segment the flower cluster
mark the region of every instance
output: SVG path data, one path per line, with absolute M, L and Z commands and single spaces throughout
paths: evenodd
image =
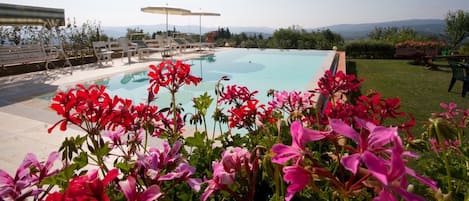
M 454 103 L 441 103 L 440 106 L 446 111 L 439 113 L 433 113 L 430 119 L 431 124 L 429 126 L 430 130 L 435 132 L 429 132 L 427 136 L 431 146 L 431 150 L 436 153 L 444 152 L 448 150 L 453 151 L 458 154 L 461 152 L 457 149 L 461 144 L 463 137 L 464 130 L 469 124 L 469 109 L 465 110 L 461 109 Z M 447 132 L 441 132 L 444 128 Z
M 307 111 L 315 106 L 316 102 L 312 99 L 314 94 L 307 92 L 293 91 L 287 92 L 289 91 L 282 91 L 280 92 L 275 92 L 273 100 L 269 102 L 269 105 L 276 109 L 284 112 L 288 115 L 288 119 L 294 120 L 303 118 L 305 116 L 302 112 Z
M 202 80 L 190 74 L 190 65 L 166 60 L 157 65 L 150 65 L 148 96 L 148 102 L 133 105 L 131 101 L 117 96 L 111 98 L 103 86 L 92 85 L 88 87 L 80 85 L 65 92 L 59 92 L 53 99 L 51 106 L 62 119 L 49 129 L 49 133 L 57 126 L 66 131 L 68 123 L 76 125 L 84 131 L 86 135 L 67 138 L 60 148 L 65 167 L 54 170 L 54 163 L 59 157 L 59 152 L 53 152 L 45 163 L 40 163 L 33 154 L 29 154 L 18 169 L 14 177 L 0 169 L 0 200 L 104 200 L 168 200 L 177 199 L 192 200 L 198 198 L 202 200 L 217 199 L 246 200 L 250 201 L 284 198 L 288 201 L 298 198 L 323 199 L 349 198 L 383 200 L 424 200 L 411 190 L 409 182 L 418 181 L 434 191 L 439 190 L 435 181 L 419 174 L 407 164 L 420 155 L 405 149 L 413 146 L 409 129 L 415 125 L 413 119 L 398 126 L 382 126 L 391 118 L 395 122 L 407 118 L 407 114 L 399 111 L 401 101 L 397 98 L 383 98 L 378 92 L 350 98 L 351 93 L 358 91 L 362 81 L 340 71 L 335 74 L 328 70 L 320 80 L 316 91 L 326 97 L 324 105 L 317 106 L 311 92 L 283 91 L 274 93 L 273 100 L 266 105 L 259 102 L 256 91 L 251 92 L 247 87 L 232 85 L 223 87 L 220 81 L 227 81 L 228 77 L 222 77 L 216 85 L 216 108 L 212 117 L 216 121 L 212 131 L 208 131 L 205 121 L 208 109 L 213 100 L 207 93 L 194 100 L 195 114 L 184 113 L 174 96 L 183 85 L 197 84 Z M 458 109 L 453 103 L 440 105 L 447 111 L 433 114 L 426 137 L 427 151 L 432 150 L 444 158 L 447 173 L 446 184 L 451 184 L 451 171 L 447 156 L 453 150 L 463 157 L 463 133 L 469 122 L 469 110 Z M 187 115 L 197 116 L 197 122 L 204 121 L 204 131 L 195 130 L 192 136 L 182 135 Z M 167 108 L 151 104 L 161 87 L 167 88 L 171 93 L 171 102 Z M 224 127 L 241 128 L 240 132 L 247 131 L 247 135 L 222 132 Z M 404 142 L 399 134 L 399 129 L 405 129 L 409 134 Z M 228 106 L 227 115 L 223 114 L 222 104 Z M 159 147 L 146 145 L 158 143 Z M 218 122 L 220 132 L 216 132 Z
M 170 108 L 168 111 L 168 116 L 172 113 L 172 118 L 170 122 L 164 125 L 171 125 L 171 129 L 169 129 L 169 136 L 174 140 L 179 138 L 179 134 L 182 134 L 182 130 L 180 114 L 181 109 L 177 107 L 177 103 L 175 99 L 175 95 L 182 86 L 192 84 L 196 85 L 201 82 L 202 78 L 194 76 L 190 73 L 191 67 L 189 64 L 186 64 L 179 60 L 174 63 L 172 60 L 163 60 L 158 66 L 150 65 L 150 71 L 148 75 L 150 78 L 150 85 L 148 89 L 148 103 L 154 100 L 156 94 L 158 94 L 160 87 L 165 87 L 170 92 L 171 96 L 171 101 Z
M 410 130 L 415 124 L 413 117 L 403 112 L 398 111 L 400 108 L 400 100 L 397 98 L 389 98 L 385 99 L 381 97 L 380 93 L 371 93 L 373 94 L 359 96 L 354 102 L 349 102 L 341 100 L 337 100 L 335 104 L 331 102 L 328 102 L 324 110 L 324 116 L 330 118 L 336 119 L 340 119 L 347 123 L 354 123 L 353 117 L 357 117 L 364 120 L 369 121 L 375 124 L 380 125 L 387 119 L 391 118 L 396 119 L 399 117 L 405 117 L 409 116 L 409 120 L 398 127 L 401 129 L 405 130 L 408 138 L 412 139 L 413 137 Z M 322 119 L 326 121 L 328 119 Z
M 202 79 L 202 78 L 197 77 L 190 74 L 190 65 L 186 64 L 179 60 L 174 63 L 170 60 L 163 60 L 158 66 L 150 65 L 150 69 L 151 71 L 147 74 L 150 78 L 150 84 L 149 91 L 152 97 L 153 94 L 158 94 L 160 87 L 165 87 L 171 92 L 177 92 L 180 87 L 191 84 L 197 85 Z
M 323 139 L 329 135 L 329 132 L 324 132 L 316 131 L 309 129 L 303 127 L 300 121 L 296 121 L 291 124 L 290 131 L 292 139 L 291 147 L 283 144 L 275 144 L 272 148 L 272 152 L 276 155 L 272 158 L 272 162 L 277 164 L 284 165 L 290 160 L 293 160 L 293 165 L 283 167 L 284 179 L 286 182 L 291 184 L 287 189 L 287 193 L 284 200 L 288 201 L 291 200 L 296 192 L 300 192 L 304 188 L 311 182 L 313 170 L 307 167 L 305 163 L 303 162 L 307 156 L 308 152 L 306 148 L 306 144 L 310 142 L 319 140 Z
M 231 85 L 227 85 L 229 86 L 226 86 L 226 90 L 222 91 L 221 97 L 218 101 L 218 103 L 233 104 L 233 102 L 236 106 L 240 106 L 247 102 L 251 100 L 255 100 L 255 95 L 259 92 L 257 91 L 250 92 L 248 88 L 244 86 Z
M 466 128 L 469 123 L 469 109 L 464 110 L 459 108 L 458 108 L 457 104 L 453 103 L 445 104 L 447 103 L 441 103 L 440 105 L 443 109 L 447 110 L 446 111 L 439 113 L 433 113 L 432 116 L 434 118 L 442 118 L 451 122 L 451 124 L 452 124 L 458 128 Z
M 195 168 L 191 167 L 184 158 L 182 154 L 179 152 L 182 145 L 181 141 L 176 141 L 172 147 L 165 141 L 163 144 L 164 149 L 160 150 L 156 148 L 150 148 L 148 152 L 142 155 L 139 155 L 136 165 L 136 172 L 141 178 L 145 178 L 148 180 L 147 183 L 154 185 L 161 185 L 162 182 L 166 181 L 177 180 L 181 180 L 186 181 L 189 186 L 196 191 L 199 191 L 201 182 L 200 179 L 190 177 L 195 173 Z
M 299 121 L 294 122 L 291 127 L 292 145 L 276 144 L 271 148 L 275 155 L 272 159 L 273 163 L 284 165 L 290 160 L 294 162 L 292 164 L 283 168 L 285 182 L 292 184 L 287 189 L 286 201 L 291 200 L 295 193 L 300 191 L 308 185 L 312 185 L 312 176 L 315 175 L 331 180 L 334 187 L 346 194 L 352 193 L 373 183 L 368 180 L 376 180 L 380 182 L 373 187 L 381 190 L 378 194 L 377 200 L 392 198 L 391 200 L 396 200 L 394 194 L 400 195 L 407 200 L 412 200 L 418 198 L 419 201 L 424 199 L 407 191 L 407 184 L 405 176 L 409 175 L 419 180 L 436 191 L 436 182 L 421 176 L 416 173 L 410 168 L 405 166 L 405 158 L 418 157 L 414 154 L 403 150 L 402 142 L 397 132 L 397 128 L 389 128 L 377 126 L 370 122 L 355 118 L 356 123 L 362 127 L 360 133 L 342 121 L 337 119 L 330 120 L 331 131 L 327 132 L 311 130 L 307 128 L 303 128 Z M 339 139 L 344 137 L 349 139 L 355 143 L 349 144 L 336 144 L 344 150 L 341 154 L 337 154 L 334 156 L 340 158 L 340 163 L 343 167 L 354 175 L 347 181 L 343 181 L 333 176 L 332 171 L 321 165 L 312 158 L 314 152 L 307 149 L 307 143 L 320 140 L 330 141 L 334 144 Z M 345 185 L 350 182 L 354 183 L 351 185 Z
M 250 131 L 253 131 L 256 124 L 260 125 L 266 123 L 272 123 L 276 122 L 276 118 L 273 117 L 273 107 L 268 107 L 264 104 L 260 104 L 259 101 L 254 96 L 259 92 L 255 91 L 251 93 L 247 87 L 234 85 L 227 86 L 225 91 L 222 91 L 220 99 L 218 100 L 218 104 L 235 104 L 228 111 L 229 115 L 228 119 L 230 128 L 245 128 Z
M 334 98 L 335 95 L 341 94 L 346 95 L 352 92 L 358 91 L 360 85 L 363 80 L 357 80 L 354 75 L 346 75 L 343 71 L 339 71 L 335 73 L 329 70 L 327 70 L 322 78 L 319 79 L 317 92 L 318 91 L 325 96 Z
M 50 194 L 46 199 L 46 201 L 76 200 L 81 201 L 90 200 L 94 200 L 111 201 L 106 193 L 106 188 L 112 180 L 118 176 L 118 170 L 114 169 L 108 172 L 106 176 L 101 180 L 98 176 L 98 168 L 85 175 L 79 176 L 74 178 L 70 181 L 70 185 L 63 193 L 57 192 Z
M 44 187 L 39 185 L 45 178 L 52 176 L 58 173 L 60 169 L 54 168 L 54 164 L 59 158 L 58 152 L 52 152 L 45 163 L 39 162 L 34 154 L 30 153 L 28 154 L 18 168 L 14 177 L 11 176 L 6 172 L 0 169 L 0 200 L 25 200 L 29 197 L 34 197 L 35 201 L 39 199 L 41 193 L 48 193 Z
M 396 43 L 395 46 L 397 48 L 414 48 L 419 49 L 436 48 L 440 48 L 445 46 L 445 43 L 440 41 L 421 41 L 409 40 L 404 42 Z
M 255 190 L 256 182 L 259 165 L 258 157 L 252 158 L 251 154 L 246 148 L 234 147 L 223 152 L 221 161 L 217 162 L 213 162 L 212 166 L 213 172 L 212 179 L 207 180 L 204 182 L 208 184 L 200 199 L 204 201 L 208 199 L 208 197 L 217 191 L 224 191 L 231 194 L 236 200 L 252 200 L 252 194 Z M 236 193 L 236 189 L 242 189 Z
M 107 129 L 113 129 L 120 125 L 128 129 L 132 124 L 133 118 L 128 111 L 131 101 L 126 99 L 122 99 L 116 96 L 112 98 L 105 91 L 105 86 L 91 85 L 88 87 L 79 84 L 74 88 L 70 89 L 66 92 L 59 92 L 53 99 L 53 103 L 51 104 L 51 108 L 56 111 L 58 115 L 64 118 L 55 124 L 48 130 L 49 134 L 56 126 L 60 124 L 60 130 L 65 131 L 67 127 L 68 122 L 72 123 L 76 125 L 90 133 L 94 133 L 100 130 Z

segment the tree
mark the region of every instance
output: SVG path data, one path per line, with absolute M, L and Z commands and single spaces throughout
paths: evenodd
M 138 34 L 142 34 L 143 36 L 143 29 L 137 28 L 127 28 L 127 31 L 125 37 L 129 39 L 132 39 L 132 36 Z
M 396 42 L 401 42 L 409 40 L 421 40 L 425 39 L 423 37 L 418 35 L 416 31 L 413 29 L 408 28 L 388 27 L 382 28 L 384 27 L 376 27 L 373 31 L 368 34 L 368 37 L 373 40 L 389 42 L 398 43 Z
M 464 39 L 467 32 L 469 32 L 469 13 L 462 10 L 459 10 L 455 12 L 449 12 L 446 17 L 446 30 L 448 37 L 448 43 L 451 47 L 453 49 Z

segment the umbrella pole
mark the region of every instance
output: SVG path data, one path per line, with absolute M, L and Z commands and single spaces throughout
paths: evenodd
M 199 51 L 201 51 L 202 43 L 201 42 L 202 38 L 201 31 L 201 16 L 203 15 L 199 15 Z
M 167 39 L 167 47 L 169 48 L 170 47 L 169 40 L 169 36 L 168 21 L 168 10 L 166 10 L 166 25 Z

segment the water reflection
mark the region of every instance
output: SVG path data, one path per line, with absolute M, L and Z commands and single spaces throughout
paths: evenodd
M 132 81 L 133 82 L 142 83 L 140 82 L 145 82 L 149 80 L 149 78 L 146 71 L 141 71 L 143 72 L 138 72 L 130 74 L 128 74 L 124 75 L 122 79 L 121 78 L 120 83 L 124 85 L 127 84 Z

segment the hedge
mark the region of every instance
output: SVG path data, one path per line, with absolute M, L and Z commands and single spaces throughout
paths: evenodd
M 348 57 L 355 58 L 379 59 L 386 59 L 393 58 L 395 51 L 394 45 L 391 43 L 369 40 L 365 40 L 363 41 L 355 41 L 347 42 L 345 45 L 345 49 Z

